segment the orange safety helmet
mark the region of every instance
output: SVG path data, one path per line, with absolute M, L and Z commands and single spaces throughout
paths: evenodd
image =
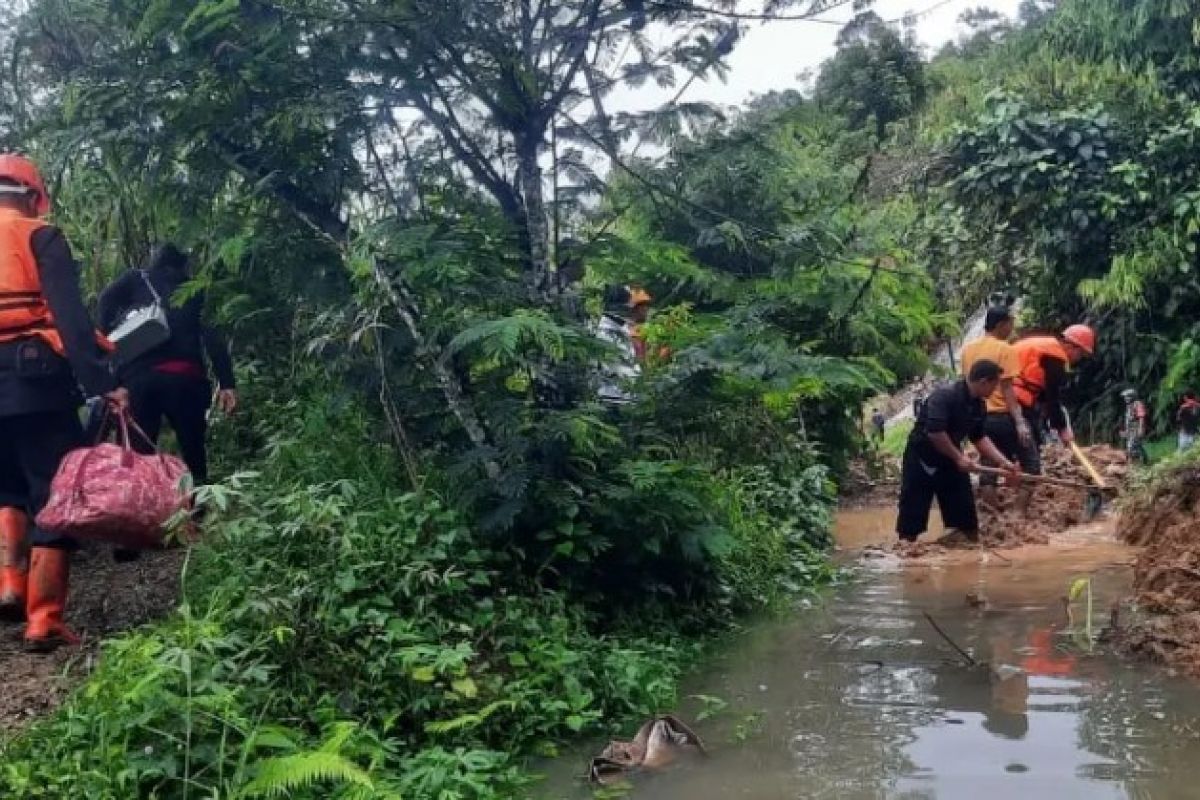
M 43 216 L 50 211 L 50 199 L 44 183 L 39 171 L 35 164 L 27 158 L 14 154 L 0 154 L 0 180 L 8 180 L 21 186 L 35 194 L 35 208 L 37 216 Z
M 630 288 L 629 307 L 634 308 L 640 305 L 648 304 L 652 302 L 652 297 L 646 290 L 639 288 Z
M 1089 356 L 1094 355 L 1096 343 L 1096 332 L 1089 326 L 1081 324 L 1076 324 L 1070 326 L 1063 331 L 1061 338 L 1065 341 L 1075 345 L 1081 349 Z

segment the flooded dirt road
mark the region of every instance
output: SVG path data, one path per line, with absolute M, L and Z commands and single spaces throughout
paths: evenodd
M 1095 626 L 1105 623 L 1112 601 L 1128 592 L 1132 551 L 1112 541 L 1105 525 L 1097 525 L 1058 536 L 1052 546 L 1019 548 L 1001 553 L 956 553 L 930 560 L 869 559 L 814 609 L 752 629 L 685 687 L 685 693 L 720 698 L 721 702 L 690 699 L 679 709 L 687 720 L 727 702 L 728 706 L 696 726 L 713 751 L 710 760 L 659 775 L 634 777 L 628 797 L 661 800 L 923 798 L 1164 798 L 1200 798 L 1200 688 L 1155 669 L 1088 652 L 1079 602 L 1069 626 L 1064 598 L 1074 577 L 1091 576 Z M 839 540 L 853 550 L 890 539 L 890 511 L 867 510 L 847 513 L 840 521 Z M 555 762 L 537 795 L 544 798 L 589 798 L 593 791 L 579 780 L 587 753 Z M 980 664 L 971 668 L 927 622 L 926 612 Z

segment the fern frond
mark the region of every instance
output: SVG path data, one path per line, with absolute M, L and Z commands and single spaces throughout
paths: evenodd
M 447 352 L 452 355 L 468 350 L 474 350 L 487 359 L 512 360 L 531 350 L 547 353 L 557 359 L 562 359 L 568 343 L 580 337 L 578 332 L 557 323 L 547 315 L 540 312 L 521 311 L 509 316 L 479 323 L 459 333 L 448 345 Z
M 319 748 L 321 752 L 338 754 L 342 748 L 357 729 L 358 726 L 350 722 L 339 722 L 334 725 L 333 732 L 329 739 Z
M 250 798 L 254 797 L 281 798 L 293 791 L 307 788 L 319 783 L 347 784 L 368 789 L 373 789 L 373 783 L 366 772 L 347 758 L 336 753 L 318 750 L 310 752 L 269 759 L 261 763 L 256 778 L 241 792 L 241 797 Z

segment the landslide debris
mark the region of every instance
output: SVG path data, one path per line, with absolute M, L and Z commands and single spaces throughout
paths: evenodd
M 982 542 L 986 547 L 1003 548 L 1048 543 L 1052 536 L 1086 521 L 1085 510 L 1086 490 L 1040 485 L 1035 488 L 1028 515 L 1023 518 L 1014 508 L 1014 492 L 1006 489 L 1001 491 L 1001 508 L 990 508 L 981 503 L 979 507 Z M 1128 479 L 1130 472 L 1125 452 L 1107 445 L 1095 445 L 1081 449 L 1109 486 L 1122 487 Z M 1086 470 L 1066 447 L 1052 446 L 1043 450 L 1043 473 L 1052 477 L 1090 485 L 1092 481 Z M 1111 500 L 1111 493 L 1105 498 Z
M 991 549 L 1009 549 L 1029 545 L 1045 545 L 1055 535 L 1087 521 L 1085 517 L 1086 490 L 1041 485 L 1036 487 L 1028 516 L 1024 517 L 1015 510 L 1015 492 L 1005 487 L 1000 489 L 1000 505 L 997 509 L 979 502 L 981 546 Z M 1106 445 L 1093 445 L 1082 450 L 1110 486 L 1120 489 L 1128 480 L 1130 472 L 1126 456 L 1123 451 Z M 1043 451 L 1043 472 L 1050 476 L 1083 484 L 1091 484 L 1091 478 L 1067 448 L 1052 446 Z M 938 535 L 927 534 L 915 543 L 896 542 L 891 548 L 893 553 L 904 558 L 921 558 L 935 555 L 946 550 L 969 546 L 958 543 L 947 545 L 938 543 Z M 898 487 L 894 487 L 887 504 L 895 504 Z M 1105 500 L 1112 500 L 1110 491 Z
M 1200 677 L 1200 460 L 1200 455 L 1157 469 L 1124 502 L 1117 529 L 1119 537 L 1129 544 L 1144 547 L 1135 564 L 1133 601 L 1137 614 L 1120 629 L 1120 639 L 1130 651 L 1147 656 L 1195 677 Z

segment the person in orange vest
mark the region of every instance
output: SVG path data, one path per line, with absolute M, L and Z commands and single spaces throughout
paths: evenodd
M 1037 439 L 1028 459 L 1021 465 L 1028 474 L 1040 474 L 1042 470 L 1040 451 L 1043 420 L 1047 420 L 1065 445 L 1075 440 L 1061 401 L 1061 393 L 1069 368 L 1094 355 L 1096 347 L 1096 332 L 1088 325 L 1076 324 L 1068 327 L 1058 336 L 1035 336 L 1019 340 L 1013 345 L 1019 364 L 1019 375 L 1013 382 L 1014 394 Z M 1025 511 L 1032 496 L 1032 487 L 1025 484 L 1018 496 L 1018 509 Z
M 6 464 L 0 494 L 22 498 L 30 518 L 35 518 L 49 498 L 50 484 L 65 454 L 83 443 L 78 409 L 82 401 L 80 386 L 91 396 L 103 396 L 113 409 L 124 411 L 128 404 L 128 392 L 118 387 L 81 296 L 77 265 L 61 231 L 39 219 L 50 209 L 50 199 L 36 165 L 21 156 L 0 154 L 0 462 Z M 31 547 L 27 588 L 19 585 L 19 562 L 7 574 L 15 595 L 25 594 L 26 646 L 42 653 L 79 640 L 63 622 L 68 590 L 68 556 L 74 540 L 31 526 L 29 533 Z M 11 564 L 24 539 L 24 517 L 12 513 L 3 515 L 4 564 Z
M 645 328 L 651 309 L 653 298 L 645 289 L 630 287 L 630 334 L 636 357 L 641 364 L 661 364 L 669 361 L 672 355 L 671 347 L 662 344 L 653 354 L 650 353 Z
M 643 289 L 629 286 L 629 316 L 628 325 L 631 341 L 636 357 L 639 362 L 645 363 L 647 359 L 647 344 L 644 327 L 648 319 L 652 301 L 651 295 Z

